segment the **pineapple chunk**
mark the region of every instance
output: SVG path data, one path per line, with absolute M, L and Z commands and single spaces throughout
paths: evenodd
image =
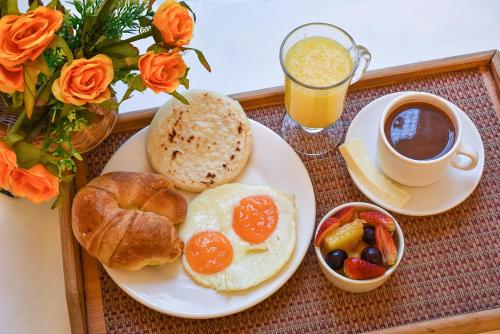
M 358 220 L 347 224 L 340 227 L 333 233 L 329 235 L 323 240 L 323 245 L 327 253 L 335 249 L 339 249 L 343 250 L 347 252 L 354 248 L 358 243 L 361 239 L 363 234 L 363 224 Z

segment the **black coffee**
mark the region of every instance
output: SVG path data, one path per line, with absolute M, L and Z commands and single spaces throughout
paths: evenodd
M 385 135 L 391 146 L 399 153 L 409 158 L 416 160 L 429 160 L 436 159 L 444 155 L 453 147 L 455 139 L 455 128 L 453 122 L 446 113 L 435 106 L 431 104 L 420 102 L 415 102 L 402 105 L 396 108 L 386 119 L 384 127 Z

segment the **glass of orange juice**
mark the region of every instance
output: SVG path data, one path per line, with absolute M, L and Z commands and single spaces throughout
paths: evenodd
M 351 36 L 341 28 L 327 23 L 309 23 L 296 28 L 287 35 L 282 43 L 280 50 L 280 62 L 285 75 L 285 107 L 287 112 L 282 125 L 282 136 L 297 152 L 307 155 L 318 155 L 323 154 L 335 148 L 341 142 L 344 132 L 341 117 L 348 87 L 352 83 L 358 80 L 366 70 L 370 62 L 371 56 L 368 50 L 364 47 L 356 44 Z

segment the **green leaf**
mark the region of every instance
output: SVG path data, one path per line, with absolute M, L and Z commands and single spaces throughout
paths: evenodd
M 17 4 L 17 0 L 3 0 L 1 1 L 2 11 L 2 16 L 10 14 L 11 15 L 16 15 L 20 14 Z
M 119 105 L 118 103 L 112 100 L 107 100 L 99 104 L 102 107 L 110 111 L 118 109 Z
M 152 19 L 146 16 L 142 16 L 144 17 L 139 18 L 138 22 L 139 20 L 140 27 L 148 27 L 152 25 Z
M 119 103 L 120 103 L 120 104 L 126 100 L 127 100 L 132 97 L 132 93 L 136 90 L 129 88 L 128 88 Z
M 60 0 L 53 0 L 46 6 L 52 9 L 54 9 L 58 8 L 60 4 L 59 1 Z
M 84 58 L 85 56 L 82 48 L 79 48 L 75 53 L 74 57 L 77 59 Z
M 44 57 L 42 56 L 40 56 L 33 61 L 29 61 L 25 63 L 25 66 L 28 67 L 33 68 L 46 75 L 50 75 L 50 72 L 46 61 Z
M 24 109 L 25 107 L 27 117 L 30 118 L 32 116 L 35 103 L 36 91 L 36 87 L 38 72 L 40 72 L 36 68 L 24 65 L 23 67 L 24 85 Z
M 183 50 L 193 50 L 196 54 L 199 61 L 205 68 L 208 72 L 211 72 L 211 68 L 208 62 L 203 54 L 200 50 L 193 48 L 186 47 L 182 47 Z
M 142 92 L 146 90 L 147 88 L 144 84 L 140 75 L 138 75 L 136 76 L 130 80 L 128 85 L 130 89 L 136 90 Z
M 189 89 L 189 79 L 188 79 L 184 77 L 180 79 L 179 78 L 179 83 L 185 87 L 187 89 Z
M 73 54 L 71 50 L 64 39 L 59 36 L 56 35 L 54 39 L 54 40 L 49 47 L 52 48 L 60 48 L 63 52 L 68 60 L 68 64 L 72 62 L 73 60 Z
M 2 140 L 7 146 L 12 147 L 18 142 L 24 138 L 20 135 L 13 133 L 15 134 L 10 134 L 3 138 L 2 139 Z
M 128 81 L 128 88 L 120 102 L 119 101 L 120 104 L 131 97 L 134 91 L 138 91 L 143 92 L 147 88 L 144 84 L 140 75 L 136 75 Z
M 115 44 L 122 43 L 123 41 L 119 39 L 112 39 L 108 38 L 104 35 L 103 35 L 97 40 L 96 45 L 96 46 L 98 49 L 114 45 Z
M 152 31 L 153 39 L 154 39 L 157 44 L 163 43 L 163 38 L 160 31 L 154 26 L 152 26 Z
M 188 9 L 188 11 L 193 15 L 193 19 L 195 23 L 196 21 L 196 15 L 187 3 L 183 1 L 182 1 L 180 2 L 179 3 L 179 4 L 187 9 Z
M 113 64 L 113 68 L 117 71 L 122 69 L 129 68 L 132 70 L 137 68 L 138 59 L 140 59 L 138 57 L 134 57 L 116 58 L 112 57 Z
M 54 74 L 47 82 L 41 86 L 39 88 L 37 92 L 36 101 L 36 106 L 43 106 L 47 105 L 50 99 L 52 91 L 52 86 L 54 81 L 57 79 L 55 75 Z
M 104 0 L 104 1 L 99 8 L 96 13 L 96 17 L 92 25 L 92 28 L 96 27 L 94 28 L 104 27 L 106 24 L 107 19 L 111 14 L 121 3 L 121 1 L 113 0 Z
M 168 51 L 172 49 L 159 44 L 154 44 L 147 48 L 147 51 L 153 51 L 155 54 L 160 53 L 165 53 L 170 52 Z
M 49 172 L 53 175 L 57 177 L 59 177 L 60 173 L 59 169 L 55 163 L 50 162 L 45 165 L 45 166 Z
M 74 8 L 78 11 L 77 12 L 81 14 L 84 13 L 83 7 L 81 2 L 77 1 L 73 1 L 72 4 L 76 7 Z
M 138 57 L 139 55 L 139 50 L 130 43 L 125 42 L 121 42 L 109 46 L 99 47 L 97 49 L 99 52 L 104 53 L 111 57 Z
M 187 89 L 189 89 L 189 79 L 187 79 L 188 73 L 190 69 L 189 67 L 188 67 L 185 72 L 183 77 L 180 80 L 179 78 L 179 83 L 185 87 Z
M 30 11 L 36 9 L 38 6 L 39 8 L 39 5 L 38 0 L 33 0 L 35 1 L 30 1 L 30 5 L 28 11 Z
M 83 19 L 83 21 L 81 37 L 82 46 L 84 46 L 87 38 L 87 34 L 92 31 L 95 24 L 96 18 L 93 16 L 88 16 Z
M 189 103 L 187 99 L 182 95 L 176 91 L 169 93 L 169 94 L 181 102 L 186 105 L 189 105 Z
M 17 157 L 17 161 L 20 167 L 28 169 L 39 163 L 46 165 L 51 161 L 55 160 L 57 159 L 48 154 L 44 152 L 39 148 L 35 145 L 24 142 L 19 142 L 13 147 Z
M 96 46 L 103 43 L 108 40 L 106 36 L 104 35 L 103 35 L 99 37 L 95 43 Z

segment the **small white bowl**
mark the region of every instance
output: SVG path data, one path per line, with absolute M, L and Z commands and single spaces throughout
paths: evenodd
M 322 271 L 325 276 L 331 283 L 344 291 L 358 293 L 367 292 L 376 289 L 386 282 L 399 264 L 403 256 L 404 248 L 404 239 L 402 231 L 396 219 L 389 213 L 383 209 L 375 205 L 362 202 L 351 202 L 339 206 L 333 209 L 323 217 L 315 232 L 315 239 L 319 229 L 325 220 L 342 209 L 348 206 L 354 206 L 356 210 L 373 210 L 378 211 L 390 217 L 394 220 L 396 229 L 393 236 L 398 252 L 396 263 L 392 266 L 381 276 L 375 278 L 363 280 L 357 280 L 351 279 L 338 273 L 329 267 L 325 260 L 321 251 L 320 247 L 315 246 L 315 251 Z

